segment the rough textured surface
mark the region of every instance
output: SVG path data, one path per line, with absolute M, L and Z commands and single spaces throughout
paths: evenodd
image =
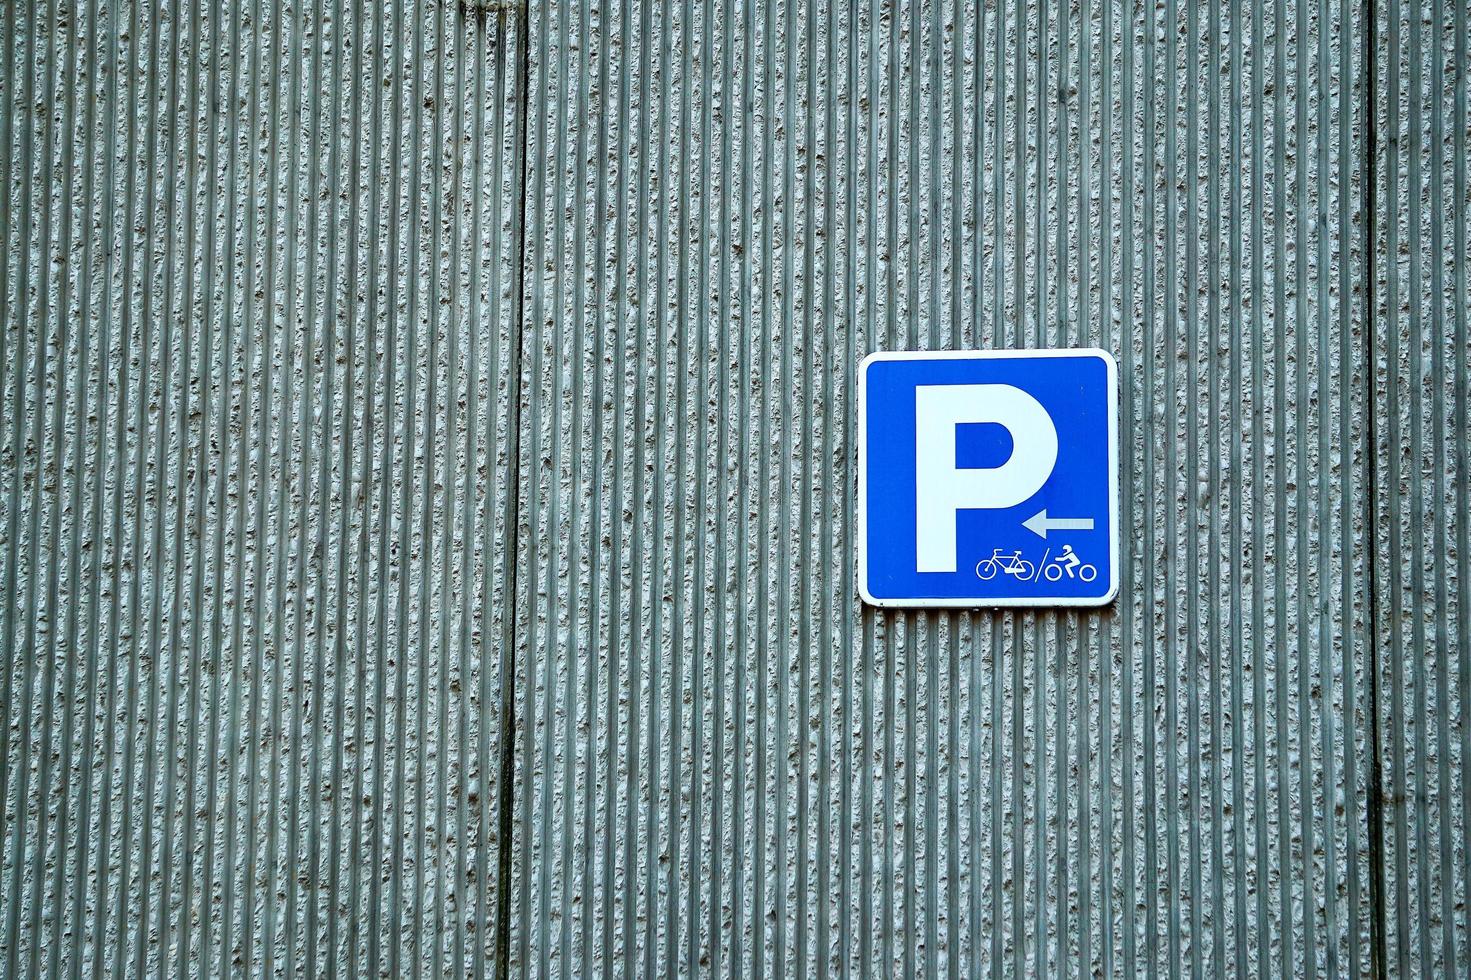
M 1382 886 L 1388 972 L 1400 976 L 1466 976 L 1471 969 L 1467 906 L 1471 861 L 1466 834 L 1471 812 L 1471 722 L 1471 618 L 1465 584 L 1471 579 L 1471 458 L 1467 458 L 1471 435 L 1471 337 L 1471 268 L 1468 263 L 1471 187 L 1467 173 L 1471 142 L 1466 103 L 1471 95 L 1471 30 L 1466 3 L 1409 3 L 1393 0 L 1380 4 L 1377 37 L 1375 255 L 1376 540 L 1374 549 L 1383 837 Z
M 517 20 L 443 4 L 51 2 L 8 3 L 0 13 L 0 352 L 0 976 L 482 973 L 497 953 L 500 764 L 511 403 L 520 161 Z
M 1358 4 L 1070 5 L 710 3 L 540 4 L 532 10 L 530 196 L 518 605 L 511 965 L 518 974 L 1005 975 L 1360 975 L 1371 962 L 1368 550 L 1369 352 L 1363 224 L 1364 29 Z M 886 614 L 859 607 L 853 586 L 854 365 L 874 348 L 1106 345 L 1122 362 L 1127 545 L 1120 603 L 1100 614 Z
M 657 975 L 1462 975 L 1469 965 L 1471 635 L 1462 587 L 1471 571 L 1468 9 L 1449 0 L 1357 2 L 965 4 L 954 0 L 513 4 L 27 0 L 0 6 L 0 975 Z M 854 589 L 854 366 L 874 348 L 1106 345 L 1121 360 L 1126 544 L 1121 600 L 1103 613 L 883 614 L 859 606 Z

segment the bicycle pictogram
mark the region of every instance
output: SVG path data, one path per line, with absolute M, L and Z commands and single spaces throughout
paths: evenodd
M 978 577 L 983 580 L 990 580 L 999 572 L 1025 580 L 1034 577 L 1035 565 L 1021 557 L 1021 551 L 1017 550 L 1010 554 L 1004 554 L 1001 548 L 995 548 L 992 556 L 978 562 L 975 570 Z

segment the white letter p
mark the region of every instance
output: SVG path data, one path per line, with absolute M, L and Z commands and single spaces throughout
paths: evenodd
M 1015 506 L 1032 496 L 1046 483 L 1055 465 L 1058 448 L 1056 429 L 1048 413 L 1034 397 L 1015 386 L 1003 384 L 969 384 L 965 385 L 920 385 L 915 388 L 916 430 L 916 571 L 921 572 L 954 572 L 956 568 L 956 512 L 963 509 L 997 509 Z M 955 426 L 990 422 L 1004 426 L 1009 431 L 1014 449 L 1004 464 L 990 468 L 956 468 Z

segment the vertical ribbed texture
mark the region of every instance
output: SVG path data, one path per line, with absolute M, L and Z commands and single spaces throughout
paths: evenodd
M 515 974 L 1327 975 L 1462 975 L 1469 970 L 1471 643 L 1463 586 L 1471 572 L 1468 8 L 1451 0 L 1074 3 L 545 3 L 522 15 L 470 5 L 32 0 L 0 7 L 0 975 L 486 974 L 507 954 Z M 1125 557 L 1120 601 L 1100 613 L 876 613 L 855 601 L 853 371 L 871 349 L 1108 346 L 1121 360 Z M 501 782 L 514 664 L 514 784 Z M 536 97 L 522 131 L 521 72 Z
M 1388 971 L 1398 976 L 1465 976 L 1471 969 L 1467 904 L 1471 867 L 1467 838 L 1471 791 L 1465 768 L 1471 761 L 1471 619 L 1466 585 L 1471 579 L 1471 428 L 1470 265 L 1471 188 L 1467 172 L 1471 143 L 1467 104 L 1471 83 L 1467 5 L 1445 0 L 1379 0 L 1377 30 L 1376 157 L 1375 326 L 1376 481 L 1375 604 L 1382 764 L 1383 884 Z
M 511 965 L 516 974 L 1004 975 L 1360 975 L 1369 968 L 1368 693 L 1366 415 L 1370 410 L 1360 224 L 1363 30 L 1355 3 L 983 5 L 936 1 L 860 4 L 706 2 L 538 5 L 532 10 L 530 160 L 519 566 Z M 871 349 L 1108 346 L 1122 364 L 1124 577 L 1118 605 L 1099 613 L 878 613 L 857 604 L 854 581 L 854 367 Z M 1440 357 L 1465 376 L 1464 339 Z
M 509 503 L 520 182 L 518 17 L 434 4 L 81 2 L 36 0 L 0 10 L 0 494 L 0 975 L 65 976 L 482 973 L 494 964 L 498 910 L 499 807 Z

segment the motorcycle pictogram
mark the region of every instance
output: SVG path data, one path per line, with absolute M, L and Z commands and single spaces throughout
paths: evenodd
M 1098 570 L 1094 564 L 1082 563 L 1070 545 L 1064 545 L 1062 553 L 1055 557 L 1052 563 L 1045 566 L 1042 573 L 1046 581 L 1059 582 L 1065 574 L 1069 578 L 1077 578 L 1084 582 L 1090 582 L 1096 579 Z

